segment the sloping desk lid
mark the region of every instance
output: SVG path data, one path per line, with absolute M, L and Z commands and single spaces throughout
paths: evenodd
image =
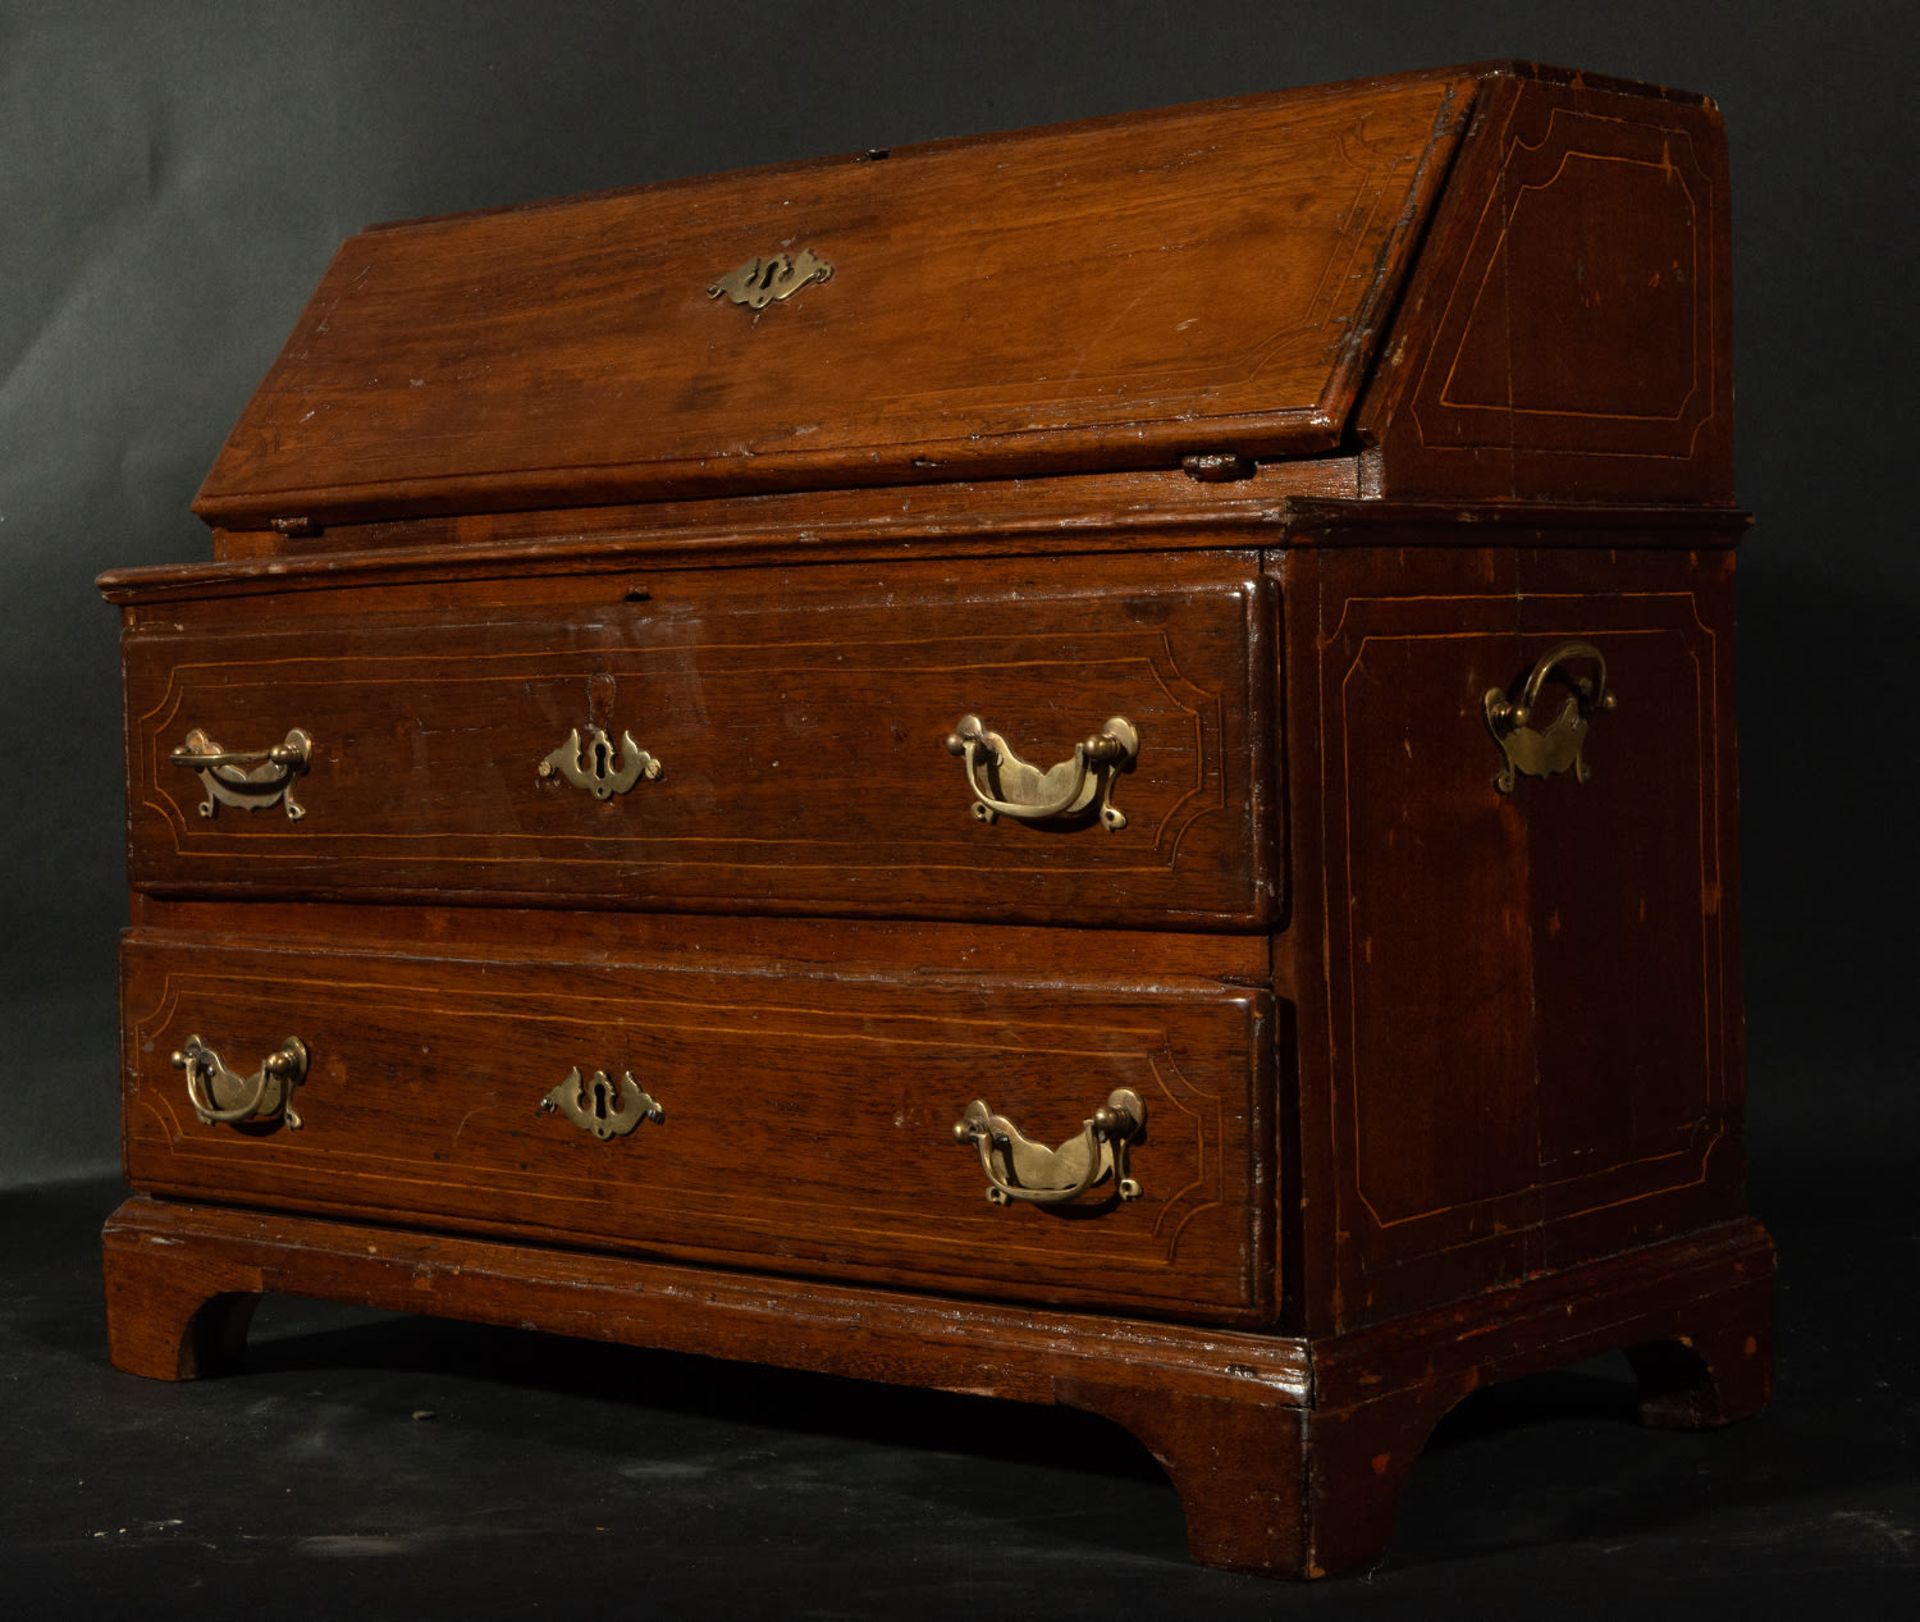
M 374 228 L 346 242 L 206 479 L 195 511 L 224 526 L 578 504 L 998 473 L 1169 465 L 1188 452 L 1306 455 L 1335 446 L 1468 105 L 1473 79 L 1458 71 L 1305 91 L 660 185 L 567 202 Z M 759 287 L 721 284 L 757 258 Z

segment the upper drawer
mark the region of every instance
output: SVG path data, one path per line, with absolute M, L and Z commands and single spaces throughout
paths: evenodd
M 126 635 L 132 882 L 152 893 L 485 899 L 587 905 L 1258 928 L 1277 912 L 1268 740 L 1272 607 L 1251 553 L 1006 564 L 659 574 L 636 594 L 621 580 L 528 583 L 523 604 L 422 609 L 373 590 L 224 603 L 217 623 L 140 623 Z M 306 760 L 208 761 L 280 746 L 298 731 Z M 968 715 L 988 731 L 967 760 L 948 743 Z M 1064 814 L 984 816 L 981 801 Z M 611 742 L 596 761 L 593 728 Z

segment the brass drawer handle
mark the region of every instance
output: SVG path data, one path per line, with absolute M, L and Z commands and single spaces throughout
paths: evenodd
M 552 778 L 556 772 L 569 783 L 592 793 L 595 798 L 604 801 L 633 788 L 640 780 L 655 781 L 662 775 L 663 765 L 658 759 L 637 745 L 630 732 L 622 732 L 617 767 L 614 747 L 605 729 L 590 724 L 587 729 L 587 747 L 583 750 L 580 729 L 571 729 L 568 741 L 540 760 L 535 772 L 542 780 Z
M 1133 1090 L 1122 1088 L 1111 1093 L 1105 1106 L 1084 1122 L 1081 1133 L 1054 1150 L 1028 1139 L 1006 1117 L 993 1114 L 982 1100 L 972 1101 L 953 1130 L 957 1142 L 975 1144 L 989 1182 L 985 1198 L 1000 1206 L 1016 1201 L 1044 1204 L 1069 1203 L 1112 1175 L 1121 1201 L 1139 1198 L 1141 1185 L 1127 1173 L 1128 1145 L 1143 1132 L 1147 1105 Z
M 1616 695 L 1608 688 L 1605 658 L 1596 647 L 1586 641 L 1570 640 L 1556 645 L 1540 657 L 1525 682 L 1517 704 L 1500 687 L 1490 688 L 1482 698 L 1486 724 L 1506 758 L 1494 781 L 1500 793 L 1512 793 L 1518 773 L 1545 778 L 1573 768 L 1577 782 L 1585 784 L 1592 774 L 1581 753 L 1592 716 L 1616 709 Z M 1544 730 L 1531 726 L 1544 682 L 1558 667 L 1571 660 L 1590 660 L 1596 669 L 1593 677 L 1562 675 L 1572 691 L 1554 721 Z
M 173 1066 L 184 1071 L 188 1096 L 197 1117 L 204 1125 L 283 1119 L 289 1130 L 298 1130 L 303 1124 L 291 1104 L 293 1089 L 306 1077 L 310 1059 L 304 1042 L 290 1035 L 249 1078 L 228 1070 L 218 1054 L 196 1034 L 189 1038 L 183 1049 L 170 1055 Z
M 291 729 L 282 743 L 266 750 L 228 751 L 197 727 L 170 753 L 173 764 L 197 771 L 208 796 L 200 811 L 206 818 L 215 816 L 220 803 L 251 811 L 282 803 L 291 822 L 304 817 L 305 809 L 294 800 L 292 779 L 308 770 L 313 745 L 309 734 L 298 728 Z
M 624 1072 L 616 1085 L 604 1071 L 597 1071 L 583 1084 L 579 1067 L 572 1068 L 567 1077 L 546 1096 L 538 1106 L 541 1113 L 560 1112 L 573 1124 L 604 1142 L 631 1133 L 646 1120 L 657 1123 L 664 1121 L 664 1106 L 640 1088 L 631 1072 Z
M 1075 745 L 1072 757 L 1044 770 L 1021 760 L 1000 734 L 987 730 L 977 715 L 965 715 L 945 741 L 949 752 L 962 758 L 967 782 L 976 797 L 971 810 L 976 819 L 989 824 L 1002 814 L 1028 823 L 1075 816 L 1098 800 L 1100 822 L 1111 833 L 1126 827 L 1127 817 L 1111 803 L 1117 775 L 1136 760 L 1140 744 L 1135 728 L 1123 717 L 1109 718 L 1100 734 Z

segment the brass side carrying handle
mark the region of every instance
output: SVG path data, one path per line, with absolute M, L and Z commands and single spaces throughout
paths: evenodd
M 1137 759 L 1140 744 L 1136 729 L 1123 717 L 1110 717 L 1100 733 L 1076 744 L 1071 758 L 1044 769 L 1022 761 L 1000 734 L 987 729 L 977 715 L 965 715 L 945 741 L 949 752 L 962 758 L 967 783 L 975 797 L 971 810 L 977 820 L 990 824 L 1001 814 L 1029 823 L 1076 816 L 1098 800 L 1100 822 L 1110 833 L 1126 827 L 1127 817 L 1112 802 L 1117 775 Z
M 289 821 L 297 821 L 306 813 L 293 796 L 293 779 L 309 769 L 313 741 L 305 731 L 296 727 L 289 731 L 282 743 L 265 750 L 227 751 L 201 728 L 191 729 L 183 743 L 171 751 L 172 763 L 197 771 L 208 797 L 199 810 L 204 817 L 215 817 L 220 803 L 251 811 L 282 803 Z
M 1518 703 L 1510 699 L 1502 688 L 1489 688 L 1483 697 L 1483 711 L 1487 727 L 1506 758 L 1494 781 L 1500 793 L 1512 793 L 1518 772 L 1537 777 L 1552 776 L 1573 767 L 1577 782 L 1585 784 L 1592 774 L 1582 755 L 1585 739 L 1593 715 L 1615 710 L 1617 698 L 1608 686 L 1605 658 L 1592 643 L 1569 639 L 1543 653 L 1524 683 Z M 1560 666 L 1575 660 L 1590 661 L 1595 668 L 1593 677 L 1562 674 L 1572 691 L 1554 721 L 1544 730 L 1532 725 L 1544 683 Z
M 997 1206 L 1017 1201 L 1041 1204 L 1068 1204 L 1111 1176 L 1121 1201 L 1139 1198 L 1141 1185 L 1127 1173 L 1128 1145 L 1144 1131 L 1147 1105 L 1133 1090 L 1122 1088 L 1111 1093 L 1106 1104 L 1085 1121 L 1080 1134 L 1054 1150 L 1028 1139 L 1006 1117 L 992 1114 L 984 1101 L 973 1100 L 953 1129 L 956 1142 L 975 1144 L 989 1182 L 985 1197 Z
M 292 1092 L 308 1072 L 309 1056 L 305 1044 L 296 1036 L 287 1037 L 250 1077 L 242 1077 L 227 1068 L 216 1051 L 197 1034 L 190 1037 L 183 1049 L 171 1054 L 171 1065 L 184 1071 L 189 1100 L 200 1122 L 207 1124 L 283 1119 L 289 1130 L 298 1130 L 303 1124 L 291 1105 Z

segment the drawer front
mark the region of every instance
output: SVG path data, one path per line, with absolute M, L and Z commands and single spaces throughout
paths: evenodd
M 369 950 L 217 946 L 196 938 L 133 932 L 123 946 L 124 1121 L 128 1177 L 140 1189 L 505 1232 L 572 1244 L 994 1295 L 1246 1320 L 1266 1310 L 1273 1269 L 1268 1001 L 1199 981 L 1143 988 L 1107 983 L 1040 986 L 994 978 L 855 978 L 813 966 L 789 973 L 483 955 L 398 957 Z M 1122 1199 L 1111 1174 L 1069 1201 L 994 1203 L 980 1148 L 955 1134 L 975 1099 L 1044 1149 L 1086 1141 L 1086 1123 L 1122 1089 L 1138 1096 L 1144 1128 L 1125 1148 L 1136 1197 Z M 994 1162 L 1014 1188 L 1059 1191 L 1068 1172 L 1008 1172 L 1003 1153 Z M 297 1037 L 303 1064 L 289 1084 L 264 1063 Z
M 214 620 L 136 622 L 126 635 L 132 881 L 153 894 L 509 899 L 535 903 L 1255 928 L 1277 915 L 1271 790 L 1266 785 L 1271 607 L 1249 553 L 1016 564 L 926 564 L 900 569 L 725 570 L 584 582 L 530 583 L 521 603 L 421 609 L 419 594 L 310 593 L 227 601 Z M 966 715 L 990 732 L 970 762 L 948 748 Z M 285 746 L 301 734 L 306 757 L 197 763 Z M 1014 760 L 1045 770 L 1021 782 Z M 985 818 L 976 802 L 1015 807 Z M 1065 815 L 1021 817 L 1066 803 Z

